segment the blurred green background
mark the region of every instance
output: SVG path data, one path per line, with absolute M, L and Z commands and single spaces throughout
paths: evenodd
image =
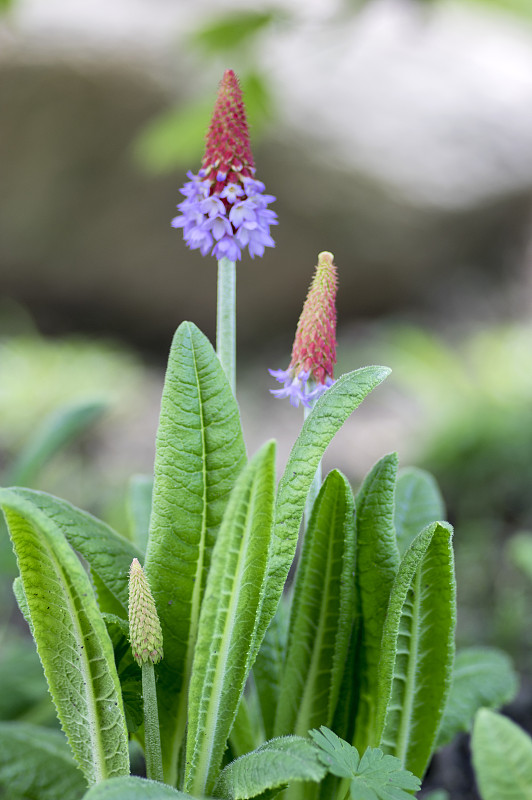
M 378 456 L 397 448 L 403 466 L 415 464 L 434 472 L 455 526 L 459 603 L 458 639 L 461 645 L 498 645 L 511 654 L 523 678 L 524 701 L 532 695 L 532 430 L 531 217 L 532 185 L 532 6 L 528 0 L 300 0 L 270 3 L 145 0 L 85 3 L 81 0 L 5 0 L 0 5 L 0 176 L 0 473 L 3 483 L 18 482 L 61 495 L 127 533 L 129 478 L 151 472 L 165 359 L 174 329 L 187 318 L 214 336 L 215 262 L 188 251 L 170 223 L 186 171 L 198 169 L 217 82 L 227 66 L 238 72 L 245 95 L 258 176 L 277 197 L 276 250 L 238 266 L 239 399 L 250 453 L 271 435 L 280 440 L 279 470 L 298 432 L 300 413 L 270 397 L 267 369 L 287 367 L 293 334 L 318 251 L 334 251 L 340 279 L 338 373 L 370 363 L 389 364 L 394 375 L 349 422 L 326 456 L 325 469 L 338 465 L 356 486 Z M 13 561 L 4 529 L 0 531 L 0 718 L 55 723 L 36 658 L 12 599 Z

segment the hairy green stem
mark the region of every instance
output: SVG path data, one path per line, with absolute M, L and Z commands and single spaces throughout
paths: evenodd
M 304 517 L 304 530 L 306 531 L 309 524 L 313 506 L 322 484 L 322 462 L 320 460 L 310 487 L 305 506 Z M 304 419 L 306 419 L 312 411 L 316 401 L 310 401 L 310 407 L 304 406 Z M 309 388 L 313 388 L 311 385 Z
M 148 778 L 157 781 L 164 782 L 160 738 L 154 667 L 153 663 L 142 663 L 142 681 L 144 712 L 145 746 L 146 771 Z
M 217 354 L 235 396 L 236 374 L 236 263 L 222 257 L 218 262 L 217 309 L 217 323 L 216 346 Z

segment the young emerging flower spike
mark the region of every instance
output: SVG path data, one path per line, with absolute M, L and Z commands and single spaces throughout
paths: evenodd
M 177 207 L 181 213 L 172 220 L 172 226 L 183 228 L 185 241 L 191 249 L 200 249 L 202 255 L 212 254 L 219 260 L 224 257 L 233 262 L 241 259 L 242 250 L 247 247 L 251 257 L 263 255 L 265 247 L 275 245 L 269 231 L 271 225 L 277 224 L 277 214 L 266 207 L 276 198 L 264 193 L 264 184 L 254 178 L 255 171 L 242 95 L 236 76 L 232 70 L 226 70 L 220 86 L 206 140 L 206 151 L 198 174 L 186 173 L 189 180 L 180 191 L 186 197 Z
M 337 287 L 337 270 L 334 261 L 334 256 L 329 252 L 321 252 L 318 257 L 318 264 L 298 323 L 289 366 L 286 370 L 269 370 L 270 374 L 279 382 L 284 384 L 283 388 L 269 391 L 278 398 L 289 397 L 291 405 L 298 407 L 300 402 L 307 407 L 334 383 L 333 372 L 336 361 L 336 310 L 335 303 Z
M 162 632 L 153 597 L 147 580 L 139 561 L 135 557 L 131 564 L 129 578 L 129 618 L 130 640 L 134 658 L 140 666 L 147 663 L 156 664 L 163 658 L 163 649 Z

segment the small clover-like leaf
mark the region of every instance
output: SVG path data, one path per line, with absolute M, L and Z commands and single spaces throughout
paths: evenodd
M 368 747 L 361 758 L 356 748 L 341 739 L 323 725 L 319 731 L 315 730 L 309 731 L 310 735 L 320 750 L 320 757 L 323 763 L 327 765 L 331 773 L 340 777 L 351 778 L 350 792 L 352 800 L 409 800 L 412 791 L 420 790 L 420 780 L 410 772 L 402 768 L 400 759 L 390 755 L 385 755 L 380 749 Z
M 359 765 L 359 755 L 357 750 L 325 726 L 321 726 L 319 731 L 314 729 L 308 733 L 320 749 L 319 754 L 319 758 L 328 768 L 331 773 L 339 777 L 351 777 L 357 772 Z

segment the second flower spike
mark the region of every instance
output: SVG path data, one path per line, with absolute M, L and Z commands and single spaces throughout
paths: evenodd
M 251 257 L 263 255 L 265 247 L 273 247 L 275 243 L 270 234 L 270 226 L 277 223 L 277 214 L 266 207 L 276 198 L 264 193 L 264 184 L 256 179 L 242 94 L 235 73 L 231 70 L 226 70 L 220 86 L 206 140 L 206 151 L 198 174 L 186 173 L 189 180 L 180 191 L 186 197 L 177 207 L 181 213 L 171 221 L 173 226 L 183 228 L 185 241 L 191 249 L 200 249 L 202 255 L 213 254 L 218 260 L 226 258 L 233 263 L 241 259 L 242 250 L 247 247 Z
M 319 254 L 315 273 L 298 323 L 289 366 L 286 370 L 269 370 L 270 374 L 279 382 L 284 384 L 283 388 L 270 391 L 273 395 L 279 398 L 289 397 L 291 405 L 298 407 L 300 402 L 307 407 L 325 391 L 334 382 L 333 373 L 336 360 L 336 313 L 337 271 L 332 253 L 325 251 Z

